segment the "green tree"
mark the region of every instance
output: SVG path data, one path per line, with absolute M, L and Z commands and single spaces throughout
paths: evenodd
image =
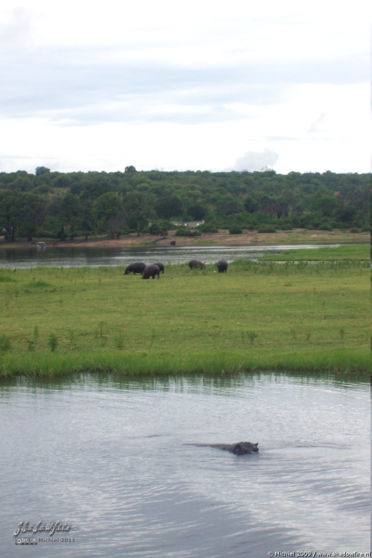
M 194 220 L 199 221 L 203 219 L 206 215 L 208 211 L 207 207 L 206 206 L 198 202 L 193 204 L 189 207 L 187 211 L 189 216 Z
M 118 235 L 121 228 L 124 222 L 124 215 L 122 199 L 118 193 L 112 192 L 108 192 L 103 194 L 96 199 L 93 205 L 93 213 L 96 219 L 100 231 L 106 232 L 113 238 Z
M 94 231 L 95 227 L 94 217 L 93 212 L 93 203 L 89 200 L 84 200 L 80 205 L 80 219 L 79 223 L 82 232 L 85 236 L 86 241 L 89 235 Z
M 50 169 L 46 167 L 42 166 L 37 166 L 35 170 L 35 175 L 38 176 L 39 176 L 51 173 L 50 172 Z
M 46 203 L 44 198 L 39 195 L 31 193 L 23 193 L 18 199 L 19 206 L 18 215 L 20 220 L 19 227 L 19 232 L 22 236 L 26 236 L 28 241 L 32 241 L 33 238 L 38 228 L 43 222 L 46 212 Z
M 168 192 L 162 195 L 158 201 L 156 205 L 156 210 L 159 217 L 165 219 L 169 219 L 173 217 L 177 217 L 182 215 L 184 210 L 183 204 L 179 197 L 171 192 Z
M 129 225 L 134 228 L 139 236 L 148 223 L 149 218 L 153 215 L 153 211 L 152 207 L 151 198 L 140 192 L 132 191 L 125 195 L 123 202 L 126 219 Z
M 63 199 L 59 196 L 55 196 L 57 197 L 49 198 L 48 200 L 46 212 L 46 217 L 43 226 L 45 228 L 45 232 L 49 231 L 50 236 L 59 238 L 62 242 L 66 239 L 65 226 L 65 221 L 66 217 L 64 212 L 63 203 Z
M 245 199 L 244 203 L 244 207 L 247 212 L 250 213 L 254 213 L 259 207 L 259 202 L 256 194 L 249 194 Z
M 239 213 L 243 210 L 243 205 L 242 200 L 227 193 L 218 200 L 217 206 L 217 210 L 220 215 L 231 215 Z
M 19 197 L 16 192 L 8 190 L 0 191 L 0 228 L 4 232 L 6 241 L 14 242 L 16 237 L 16 232 L 20 217 L 20 212 Z
M 64 226 L 67 226 L 69 228 L 70 238 L 74 239 L 76 227 L 80 217 L 81 213 L 81 203 L 79 197 L 71 193 L 67 193 L 63 198 L 62 203 L 62 208 L 61 208 L 63 216 Z

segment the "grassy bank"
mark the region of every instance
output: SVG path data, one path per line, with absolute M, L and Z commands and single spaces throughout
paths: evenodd
M 338 261 L 343 260 L 362 261 L 366 262 L 370 260 L 370 244 L 355 244 L 351 245 L 344 245 L 336 247 L 322 247 L 311 249 L 300 249 L 286 250 L 273 254 L 263 255 L 262 260 L 269 261 Z
M 213 265 L 204 270 L 191 272 L 186 265 L 169 266 L 159 280 L 144 281 L 138 276 L 123 276 L 121 268 L 41 268 L 26 270 L 0 270 L 1 333 L 0 338 L 0 374 L 4 376 L 20 374 L 51 376 L 81 371 L 106 371 L 130 374 L 152 374 L 194 372 L 214 373 L 224 371 L 228 373 L 255 369 L 361 372 L 369 373 L 371 362 L 369 347 L 369 275 L 367 263 L 356 261 L 313 265 L 236 262 L 231 265 L 227 274 L 217 274 Z

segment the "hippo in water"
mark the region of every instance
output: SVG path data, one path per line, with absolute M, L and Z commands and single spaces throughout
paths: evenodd
M 203 269 L 205 268 L 205 264 L 197 260 L 190 260 L 188 264 L 190 269 Z
M 153 279 L 157 276 L 159 280 L 159 275 L 160 271 L 158 266 L 156 264 L 152 264 L 145 267 L 142 273 L 142 278 L 145 279 L 149 279 L 150 277 Z
M 142 273 L 146 266 L 146 264 L 142 262 L 135 262 L 130 264 L 126 267 L 126 268 L 123 274 L 126 275 L 130 273 L 136 274 L 137 273 L 142 274 Z
M 216 448 L 234 453 L 236 455 L 241 455 L 250 454 L 258 451 L 258 443 L 252 443 L 244 441 L 231 444 L 202 444 L 204 443 L 192 444 L 201 447 L 211 447 Z

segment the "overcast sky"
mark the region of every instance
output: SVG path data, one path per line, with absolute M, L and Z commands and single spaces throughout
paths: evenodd
M 138 170 L 259 170 L 271 167 L 278 172 L 369 172 L 371 159 L 370 128 L 370 0 L 337 1 L 329 0 L 106 0 L 2 0 L 0 7 L 0 171 L 33 170 L 40 165 L 59 171 L 88 170 L 117 171 L 133 164 Z

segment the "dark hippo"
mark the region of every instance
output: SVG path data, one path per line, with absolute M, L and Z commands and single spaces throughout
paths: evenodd
M 142 273 L 142 278 L 145 279 L 149 279 L 150 277 L 153 279 L 157 276 L 159 280 L 159 275 L 160 271 L 158 266 L 156 264 L 146 265 Z
M 159 269 L 160 272 L 163 273 L 164 273 L 164 265 L 162 263 L 158 262 L 156 262 L 155 265 L 157 265 Z
M 142 273 L 146 266 L 146 264 L 142 262 L 136 262 L 128 265 L 123 273 L 125 275 L 129 274 L 130 273 L 136 274 L 137 273 L 142 274 Z
M 233 444 L 192 444 L 201 447 L 211 447 L 216 448 L 234 453 L 236 455 L 241 455 L 250 454 L 258 451 L 258 443 L 252 443 L 243 441 Z
M 227 261 L 223 260 L 221 260 L 217 262 L 216 265 L 219 273 L 223 272 L 227 272 L 228 266 L 228 265 Z
M 191 270 L 194 269 L 203 269 L 205 268 L 205 264 L 197 260 L 190 260 L 188 264 Z

